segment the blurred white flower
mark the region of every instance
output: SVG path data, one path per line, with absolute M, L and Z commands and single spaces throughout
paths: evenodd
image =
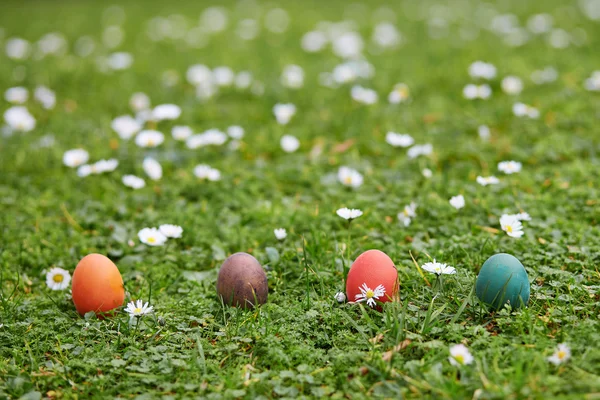
M 300 142 L 295 136 L 289 135 L 285 135 L 281 138 L 280 143 L 281 147 L 284 151 L 288 153 L 292 153 L 296 151 L 300 146 Z
M 201 15 L 200 20 L 200 25 L 215 33 L 220 32 L 226 29 L 228 22 L 228 14 L 227 10 L 223 7 L 217 7 L 213 6 L 205 9 Z
M 252 73 L 248 71 L 239 71 L 236 76 L 234 84 L 236 88 L 241 89 L 246 89 L 250 87 L 252 83 L 253 79 Z
M 133 63 L 133 57 L 130 53 L 124 52 L 117 52 L 110 54 L 107 58 L 107 65 L 110 69 L 117 70 L 124 70 L 129 68 Z
M 152 112 L 152 118 L 157 121 L 168 120 L 174 120 L 180 117 L 181 113 L 181 108 L 174 104 L 163 104 L 155 106 Z
M 265 27 L 270 31 L 274 33 L 282 33 L 286 31 L 288 27 L 290 20 L 289 15 L 287 11 L 281 8 L 275 8 L 268 11 L 265 16 Z
M 320 31 L 311 31 L 304 34 L 301 40 L 301 46 L 304 51 L 312 53 L 321 51 L 328 43 L 328 39 L 326 34 Z
M 89 36 L 81 36 L 76 40 L 74 48 L 75 54 L 80 57 L 84 58 L 90 56 L 94 52 L 96 48 L 96 44 L 93 38 Z
M 506 76 L 501 83 L 502 90 L 506 93 L 510 95 L 517 95 L 521 93 L 523 89 L 523 83 L 521 79 L 515 76 Z
M 279 229 L 274 229 L 274 234 L 277 240 L 284 240 L 287 236 L 287 234 L 286 229 L 282 228 L 277 228 Z
M 167 237 L 156 228 L 144 228 L 138 232 L 138 237 L 142 243 L 152 246 L 161 246 L 167 241 Z
M 475 360 L 471 354 L 466 346 L 462 344 L 458 344 L 450 347 L 450 353 L 449 362 L 453 365 L 458 367 L 471 364 Z
M 237 35 L 243 40 L 249 41 L 255 39 L 259 35 L 260 27 L 258 22 L 256 19 L 246 18 L 239 21 L 236 30 Z
M 429 262 L 422 264 L 421 268 L 426 271 L 437 275 L 454 274 L 456 273 L 456 269 L 444 263 L 439 263 L 434 258 L 433 262 Z
M 212 71 L 213 75 L 213 82 L 218 86 L 231 86 L 235 78 L 235 75 L 231 68 L 225 66 L 221 66 L 216 68 Z
M 142 129 L 142 124 L 138 121 L 132 117 L 128 115 L 124 115 L 115 118 L 111 123 L 111 128 L 118 134 L 121 139 L 128 140 L 132 137 Z
M 429 168 L 425 168 L 421 171 L 423 176 L 427 179 L 431 178 L 433 174 L 431 170 Z
M 453 196 L 449 201 L 450 205 L 458 210 L 459 209 L 463 208 L 465 205 L 465 200 L 463 195 L 456 195 L 458 196 Z
M 186 78 L 189 83 L 195 86 L 200 85 L 206 82 L 210 82 L 212 79 L 212 73 L 211 69 L 204 65 L 200 64 L 196 64 L 189 67 L 186 73 Z
M 199 164 L 194 169 L 194 174 L 197 178 L 202 179 L 206 179 L 210 181 L 217 181 L 221 179 L 220 171 L 209 166 L 204 164 Z
M 548 357 L 548 361 L 553 364 L 557 366 L 568 361 L 571 357 L 571 351 L 568 345 L 564 343 L 562 343 L 557 346 L 557 348 L 552 356 Z
M 496 78 L 496 68 L 493 64 L 480 61 L 476 61 L 470 65 L 468 71 L 470 76 L 475 79 L 479 78 L 489 80 Z
M 481 140 L 487 141 L 489 140 L 491 136 L 491 132 L 489 127 L 486 125 L 481 125 L 477 128 L 478 134 Z
M 401 36 L 399 32 L 396 27 L 392 24 L 388 22 L 381 22 L 375 26 L 372 36 L 372 41 L 380 47 L 385 48 L 391 48 L 395 47 L 399 45 L 401 41 Z
M 140 147 L 147 148 L 151 148 L 156 147 L 162 144 L 164 140 L 164 136 L 161 132 L 154 130 L 143 130 L 136 136 L 135 141 L 136 145 Z
M 150 157 L 146 157 L 143 161 L 143 169 L 149 178 L 153 180 L 159 180 L 162 178 L 163 172 L 161 164 L 156 160 Z
M 134 112 L 138 112 L 144 110 L 148 110 L 151 104 L 150 99 L 145 93 L 141 92 L 135 92 L 131 97 L 129 103 L 130 106 Z
M 68 167 L 73 168 L 78 167 L 86 163 L 89 159 L 89 154 L 86 150 L 82 149 L 73 149 L 66 151 L 63 155 L 63 164 Z
M 553 29 L 547 37 L 548 42 L 552 48 L 563 49 L 569 46 L 571 41 L 571 37 L 569 33 L 563 29 Z
M 529 17 L 527 21 L 527 27 L 532 33 L 537 34 L 541 34 L 549 32 L 552 28 L 553 22 L 553 17 L 548 14 L 536 14 Z
M 336 211 L 336 214 L 342 218 L 347 220 L 350 221 L 359 217 L 363 215 L 363 212 L 359 209 L 355 209 L 341 208 Z
M 5 47 L 6 55 L 10 58 L 16 60 L 23 60 L 29 57 L 31 51 L 31 47 L 30 42 L 24 39 L 16 37 L 18 38 L 11 38 L 6 41 Z
M 432 144 L 424 144 L 422 145 L 415 145 L 409 148 L 407 152 L 407 156 L 411 159 L 413 159 L 420 156 L 426 156 L 430 155 L 433 151 L 433 147 Z
M 290 88 L 296 89 L 302 87 L 304 83 L 304 71 L 301 66 L 295 65 L 287 65 L 283 70 L 281 78 L 281 82 L 283 86 Z
M 486 84 L 479 85 L 471 84 L 467 84 L 463 89 L 463 95 L 466 99 L 470 99 L 470 100 L 479 98 L 480 99 L 487 99 L 491 96 L 492 92 L 491 87 Z
M 589 91 L 600 91 L 600 70 L 598 71 L 594 71 L 590 77 L 585 81 L 585 89 Z
M 56 101 L 56 97 L 55 92 L 45 86 L 40 85 L 35 88 L 34 92 L 34 96 L 35 100 L 39 102 L 45 109 L 51 109 L 55 107 Z
M 277 103 L 273 108 L 273 112 L 278 123 L 282 125 L 286 125 L 295 114 L 296 112 L 296 108 L 294 104 L 285 104 Z
M 360 103 L 370 105 L 375 104 L 378 100 L 378 94 L 373 89 L 365 88 L 359 85 L 354 85 L 351 90 L 351 97 L 356 101 Z
M 494 176 L 485 177 L 479 176 L 476 179 L 477 183 L 478 183 L 483 186 L 492 185 L 498 184 L 500 182 L 499 179 Z
M 532 119 L 536 119 L 540 116 L 539 110 L 533 107 L 527 105 L 523 103 L 518 102 L 513 105 L 513 113 L 515 116 L 522 117 L 528 117 Z
M 14 104 L 21 104 L 25 103 L 28 99 L 29 93 L 27 89 L 23 87 L 13 87 L 6 90 L 4 94 L 4 99 L 8 102 Z
M 103 30 L 102 36 L 102 40 L 104 44 L 107 48 L 112 49 L 117 47 L 124 41 L 125 33 L 121 27 L 117 25 L 110 25 Z
M 67 42 L 65 38 L 61 33 L 52 32 L 46 34 L 39 39 L 37 46 L 41 56 L 43 57 L 50 54 L 59 55 L 63 55 L 67 47 Z
M 122 177 L 122 181 L 124 185 L 133 189 L 139 189 L 145 187 L 145 183 L 144 179 L 141 178 L 134 175 L 125 175 Z
M 529 221 L 531 220 L 531 216 L 526 212 L 522 212 L 522 213 L 515 214 L 514 217 L 520 221 Z
M 168 238 L 181 238 L 183 230 L 183 228 L 177 225 L 168 224 L 164 224 L 159 226 L 159 230 L 162 234 Z
M 339 182 L 346 186 L 354 188 L 360 187 L 363 183 L 363 177 L 358 171 L 348 167 L 343 166 L 338 169 L 338 178 Z
M 244 135 L 244 129 L 240 126 L 235 125 L 233 126 L 229 126 L 227 129 L 227 133 L 231 139 L 239 140 L 242 139 Z
M 342 292 L 338 292 L 334 295 L 334 299 L 339 303 L 343 303 L 346 301 L 346 297 L 345 293 Z
M 174 126 L 171 131 L 173 139 L 180 141 L 184 141 L 186 140 L 193 135 L 193 133 L 192 129 L 188 126 Z
M 558 71 L 554 67 L 548 66 L 541 70 L 536 70 L 531 73 L 530 78 L 535 84 L 539 85 L 556 81 L 558 77 Z
M 389 103 L 393 104 L 397 104 L 405 102 L 410 100 L 410 91 L 407 85 L 403 83 L 397 83 L 394 87 L 388 96 Z
M 61 268 L 55 267 L 49 270 L 46 274 L 46 283 L 48 287 L 52 290 L 63 290 L 68 288 L 71 280 L 70 272 Z
M 360 56 L 362 52 L 364 46 L 364 42 L 361 36 L 358 32 L 348 31 L 334 38 L 332 44 L 333 52 L 338 56 L 344 58 L 356 58 Z
M 6 123 L 13 131 L 22 132 L 28 132 L 34 129 L 36 124 L 36 120 L 29 112 L 26 107 L 22 106 L 15 106 L 8 109 L 4 112 L 4 119 Z
M 510 237 L 520 238 L 524 234 L 522 225 L 520 221 L 513 215 L 505 214 L 501 216 L 500 221 L 501 229 L 507 233 Z
M 99 174 L 107 172 L 112 172 L 117 168 L 118 164 L 118 160 L 114 159 L 109 159 L 107 160 L 100 160 L 93 164 L 87 164 L 79 166 L 77 170 L 77 175 L 80 177 L 85 177 L 91 174 Z
M 505 173 L 506 174 L 511 174 L 520 172 L 522 168 L 522 164 L 520 162 L 512 161 L 503 161 L 498 164 L 498 170 Z
M 414 144 L 414 139 L 408 134 L 401 134 L 393 132 L 388 132 L 386 135 L 386 142 L 394 147 L 408 147 Z
M 398 213 L 397 216 L 398 220 L 406 227 L 407 227 L 411 224 L 412 219 L 416 217 L 416 213 L 417 205 L 413 202 L 409 203 L 411 204 L 405 206 L 402 212 Z

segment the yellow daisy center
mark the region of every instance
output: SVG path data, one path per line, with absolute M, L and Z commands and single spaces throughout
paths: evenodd
M 513 229 L 511 225 L 508 225 L 506 228 L 507 232 L 512 233 L 513 231 Z
M 146 240 L 150 243 L 155 243 L 156 241 L 157 240 L 153 237 L 150 237 Z
M 344 182 L 347 184 L 351 184 L 352 182 L 352 178 L 349 176 L 348 176 L 344 178 Z
M 370 289 L 369 288 L 366 292 L 365 296 L 369 299 L 374 297 L 374 292 Z
M 561 350 L 559 351 L 558 351 L 557 355 L 560 360 L 561 358 L 561 360 L 565 358 L 567 354 L 566 353 L 566 352 Z
M 154 141 L 152 139 L 148 139 L 148 143 L 147 141 L 148 146 L 154 146 Z
M 53 279 L 54 282 L 59 283 L 63 282 L 64 278 L 63 275 L 57 274 L 58 275 L 54 275 L 52 279 Z
M 462 355 L 455 355 L 454 358 L 458 363 L 462 365 L 463 363 L 464 365 L 464 356 Z
M 138 307 L 139 308 L 136 308 L 134 309 L 134 313 L 138 314 L 142 312 L 142 309 Z

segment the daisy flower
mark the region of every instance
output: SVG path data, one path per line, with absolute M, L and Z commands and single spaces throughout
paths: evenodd
M 162 234 L 168 238 L 179 238 L 182 236 L 183 228 L 177 225 L 168 224 L 164 224 L 159 226 L 159 230 Z
M 343 185 L 355 188 L 360 187 L 363 183 L 363 176 L 357 171 L 353 169 L 348 167 L 343 166 L 338 169 L 338 179 Z
M 490 139 L 491 133 L 490 129 L 488 126 L 484 125 L 480 125 L 477 129 L 478 134 L 481 140 L 482 140 L 486 141 Z
M 503 214 L 500 219 L 500 223 L 502 230 L 506 232 L 510 237 L 519 238 L 524 234 L 522 225 L 520 221 L 513 215 Z
M 144 179 L 141 178 L 134 175 L 125 175 L 122 177 L 122 181 L 124 185 L 133 189 L 140 189 L 144 187 L 145 183 Z
M 221 179 L 221 175 L 220 171 L 209 166 L 204 164 L 199 164 L 194 169 L 194 174 L 197 178 L 202 179 L 206 179 L 210 181 L 217 181 Z
M 281 80 L 282 85 L 289 88 L 296 89 L 301 88 L 304 83 L 304 70 L 300 66 L 296 65 L 289 65 L 284 68 L 282 73 Z
M 351 92 L 351 97 L 356 101 L 363 104 L 370 105 L 375 104 L 378 100 L 378 94 L 374 90 L 360 86 L 361 85 L 357 85 L 352 87 Z
M 160 180 L 163 174 L 162 167 L 159 162 L 154 159 L 150 157 L 146 157 L 143 161 L 143 164 L 142 164 L 144 172 L 153 180 Z
M 289 135 L 285 135 L 280 139 L 280 144 L 283 150 L 288 153 L 292 153 L 296 151 L 299 147 L 300 146 L 300 142 L 295 136 Z
M 186 78 L 189 83 L 195 86 L 197 86 L 212 80 L 212 73 L 211 69 L 204 65 L 200 64 L 196 64 L 189 67 L 186 73 Z
M 511 174 L 520 172 L 522 168 L 522 164 L 520 162 L 514 161 L 503 161 L 498 164 L 498 170 L 505 173 L 506 174 Z
M 143 130 L 135 137 L 135 142 L 139 147 L 148 148 L 156 147 L 163 143 L 164 139 L 164 135 L 160 132 L 155 130 Z
M 523 89 L 523 83 L 521 79 L 517 77 L 513 76 L 507 76 L 502 80 L 501 85 L 503 91 L 507 94 L 512 95 L 516 95 L 520 94 Z
M 56 267 L 49 270 L 46 275 L 46 283 L 48 287 L 52 290 L 63 290 L 69 287 L 71 279 L 69 272 L 61 268 Z
M 28 132 L 34 129 L 36 125 L 36 121 L 35 119 L 24 106 L 15 106 L 8 109 L 4 112 L 4 119 L 6 123 L 13 131 L 22 132 Z
M 287 236 L 287 234 L 286 229 L 282 228 L 278 228 L 280 229 L 274 229 L 274 234 L 277 240 L 284 240 Z
M 127 115 L 117 117 L 113 120 L 111 124 L 111 128 L 118 134 L 121 139 L 128 140 L 141 130 L 142 125 L 139 121 L 132 117 Z
M 437 262 L 434 258 L 433 262 L 429 262 L 425 263 L 420 267 L 427 272 L 433 273 L 437 275 L 455 274 L 456 272 L 455 268 L 447 265 L 448 264 Z
M 479 85 L 471 84 L 467 84 L 463 89 L 463 95 L 465 98 L 470 100 L 479 98 L 482 99 L 486 99 L 490 97 L 492 93 L 490 86 L 486 84 Z
M 55 92 L 48 88 L 41 85 L 36 87 L 34 91 L 34 96 L 35 100 L 39 102 L 45 109 L 51 109 L 55 107 L 56 101 L 56 97 Z
M 492 185 L 498 184 L 500 182 L 499 179 L 494 176 L 485 177 L 479 176 L 476 179 L 477 183 L 478 183 L 483 186 Z
M 273 108 L 273 112 L 278 123 L 282 125 L 287 125 L 296 112 L 296 108 L 294 104 L 283 104 L 277 103 Z
M 571 351 L 567 344 L 562 343 L 557 346 L 557 348 L 552 356 L 548 357 L 548 361 L 553 364 L 557 366 L 568 361 L 571 357 Z
M 22 104 L 27 101 L 29 97 L 29 93 L 27 89 L 23 87 L 13 87 L 6 90 L 4 94 L 4 99 L 8 102 L 14 104 Z
M 600 91 L 600 71 L 594 71 L 590 77 L 585 81 L 585 85 L 586 90 L 591 91 Z
M 426 179 L 430 179 L 432 177 L 433 173 L 429 168 L 425 168 L 421 171 L 422 174 Z
M 337 292 L 334 296 L 334 299 L 339 303 L 343 303 L 346 301 L 346 297 L 345 293 L 341 292 Z
M 465 205 L 465 200 L 463 195 L 456 195 L 458 196 L 453 196 L 449 201 L 450 205 L 458 210 L 459 209 L 463 208 Z
M 144 110 L 148 110 L 150 107 L 150 99 L 145 93 L 139 92 L 135 92 L 131 97 L 129 103 L 130 106 L 134 112 L 138 112 Z
M 408 101 L 410 98 L 410 91 L 407 85 L 403 83 L 397 83 L 394 87 L 390 93 L 389 92 L 388 99 L 389 103 L 393 104 L 397 104 Z
M 132 301 L 128 303 L 124 311 L 128 313 L 131 318 L 140 317 L 149 314 L 153 312 L 153 307 L 148 305 L 150 304 L 148 302 L 144 303 L 142 300 L 137 300 L 136 302 Z
M 462 344 L 458 344 L 450 347 L 450 354 L 449 361 L 452 365 L 457 366 L 469 365 L 475 360 L 466 346 Z
M 398 213 L 397 217 L 399 221 L 403 223 L 405 227 L 409 226 L 412 220 L 412 218 L 416 217 L 416 211 L 417 205 L 413 202 L 409 203 L 411 204 L 405 206 L 402 212 Z
M 336 214 L 342 218 L 347 219 L 345 220 L 351 221 L 361 216 L 364 213 L 360 210 L 358 209 L 354 209 L 342 208 L 336 211 Z
M 167 241 L 167 237 L 156 228 L 144 228 L 138 232 L 138 237 L 142 243 L 146 244 L 150 246 L 161 246 Z
M 174 104 L 163 104 L 155 107 L 152 111 L 152 118 L 157 121 L 168 120 L 174 120 L 180 117 L 181 113 L 181 108 Z
M 518 102 L 513 105 L 513 113 L 515 116 L 522 117 L 528 117 L 532 119 L 536 119 L 540 116 L 539 110 L 531 106 Z
M 180 141 L 184 141 L 186 140 L 193 135 L 193 133 L 192 129 L 188 126 L 174 126 L 171 131 L 172 137 L 176 140 Z
M 414 139 L 408 134 L 401 134 L 393 132 L 388 132 L 385 139 L 387 143 L 394 147 L 408 147 L 414 144 Z
M 227 129 L 227 133 L 231 139 L 239 140 L 242 139 L 244 135 L 244 129 L 240 126 L 235 125 L 233 126 L 229 126 Z
M 488 80 L 495 78 L 496 74 L 496 68 L 493 64 L 480 61 L 476 61 L 470 65 L 468 70 L 469 74 L 472 78 L 480 78 Z
M 73 168 L 78 167 L 86 163 L 89 159 L 89 154 L 86 150 L 82 149 L 73 149 L 66 151 L 63 155 L 63 164 L 68 167 Z
M 364 284 L 358 288 L 362 293 L 355 295 L 355 301 L 358 302 L 366 301 L 367 305 L 371 307 L 375 307 L 376 301 L 385 294 L 385 287 L 381 284 L 373 290 L 367 287 L 366 283 L 362 283 Z
M 530 221 L 531 219 L 530 215 L 526 212 L 522 212 L 520 213 L 514 215 L 514 216 L 517 220 L 522 221 Z
M 426 155 L 424 156 L 430 155 L 433 151 L 433 146 L 430 144 L 426 144 L 422 145 L 415 145 L 409 148 L 407 152 L 407 156 L 411 159 L 413 159 L 422 155 Z
M 235 74 L 231 68 L 227 66 L 221 66 L 214 68 L 212 72 L 213 76 L 213 81 L 216 85 L 225 87 L 226 86 L 231 86 L 233 83 L 235 78 Z

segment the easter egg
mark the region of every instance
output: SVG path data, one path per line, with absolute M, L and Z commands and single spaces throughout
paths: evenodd
M 90 254 L 81 259 L 75 269 L 72 279 L 72 298 L 78 313 L 82 315 L 92 311 L 100 316 L 123 305 L 125 293 L 122 277 L 116 265 L 108 258 L 100 254 Z
M 259 262 L 254 257 L 246 253 L 240 252 L 232 255 L 223 263 L 219 271 L 217 281 L 217 293 L 224 303 L 230 305 L 245 308 L 251 308 L 258 304 L 262 304 L 266 303 L 268 294 L 268 284 L 266 274 Z
M 515 309 L 528 304 L 530 293 L 530 286 L 527 273 L 524 267 L 516 257 L 503 253 L 491 256 L 483 265 L 476 280 L 476 295 L 482 302 L 488 305 L 493 309 L 501 309 L 506 303 L 510 303 L 511 307 Z
M 397 293 L 398 287 L 398 274 L 395 266 L 391 258 L 381 251 L 377 250 L 368 250 L 360 255 L 354 262 L 349 270 L 346 282 L 346 292 L 348 301 L 357 302 L 357 301 L 364 302 L 369 306 L 374 307 L 379 303 L 391 301 Z

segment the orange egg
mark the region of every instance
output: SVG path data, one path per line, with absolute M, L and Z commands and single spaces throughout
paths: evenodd
M 368 250 L 360 255 L 354 262 L 351 267 L 348 274 L 346 284 L 346 292 L 348 301 L 359 301 L 363 296 L 363 290 L 367 298 L 361 301 L 371 306 L 378 303 L 391 301 L 395 296 L 398 290 L 398 274 L 395 266 L 391 258 L 381 251 L 377 250 Z M 382 294 L 380 286 L 381 284 L 384 292 Z
M 73 274 L 72 281 L 72 298 L 78 313 L 82 315 L 93 310 L 96 314 L 103 314 L 118 307 L 122 306 L 125 296 L 125 292 L 122 277 L 117 267 L 111 260 L 104 256 L 99 254 L 89 254 L 82 259 L 78 264 Z

